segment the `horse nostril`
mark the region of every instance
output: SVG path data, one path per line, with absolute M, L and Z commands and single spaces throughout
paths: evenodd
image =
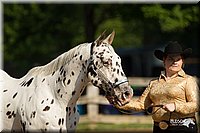
M 130 93 L 131 92 L 127 91 L 124 93 L 127 98 L 130 94 Z
M 128 91 L 124 92 L 122 95 L 122 99 L 125 100 L 128 98 L 129 98 L 130 94 L 130 92 Z

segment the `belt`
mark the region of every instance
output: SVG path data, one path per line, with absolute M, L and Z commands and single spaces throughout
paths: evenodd
M 162 130 L 166 130 L 169 126 L 173 127 L 174 126 L 185 126 L 189 128 L 189 127 L 190 124 L 195 125 L 196 123 L 196 119 L 194 117 L 188 117 L 190 118 L 185 118 L 173 119 L 168 120 L 170 121 L 165 121 L 155 122 L 154 120 L 154 125 L 157 126 L 159 126 Z

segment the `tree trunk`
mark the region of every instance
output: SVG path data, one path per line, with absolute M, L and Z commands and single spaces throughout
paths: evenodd
M 87 42 L 91 42 L 94 41 L 95 37 L 95 32 L 96 30 L 94 22 L 94 10 L 93 5 L 89 4 L 85 4 L 84 6 L 84 10 L 85 26 L 85 33 L 86 37 L 85 38 Z

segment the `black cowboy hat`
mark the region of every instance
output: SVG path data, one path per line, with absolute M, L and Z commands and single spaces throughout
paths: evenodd
M 166 48 L 165 46 L 164 52 L 160 50 L 155 50 L 154 53 L 155 57 L 159 59 L 159 60 L 163 60 L 163 57 L 170 54 L 179 54 L 184 58 L 185 58 L 189 57 L 192 53 L 192 49 L 190 48 L 188 48 L 183 51 L 181 46 L 176 40 L 175 42 L 171 41 L 169 43 L 168 41 Z

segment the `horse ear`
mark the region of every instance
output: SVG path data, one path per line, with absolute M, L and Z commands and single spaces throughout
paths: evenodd
M 115 34 L 115 31 L 113 31 L 104 41 L 108 43 L 108 44 L 112 44 Z
M 99 43 L 105 39 L 106 30 L 94 41 L 98 44 L 101 44 Z

